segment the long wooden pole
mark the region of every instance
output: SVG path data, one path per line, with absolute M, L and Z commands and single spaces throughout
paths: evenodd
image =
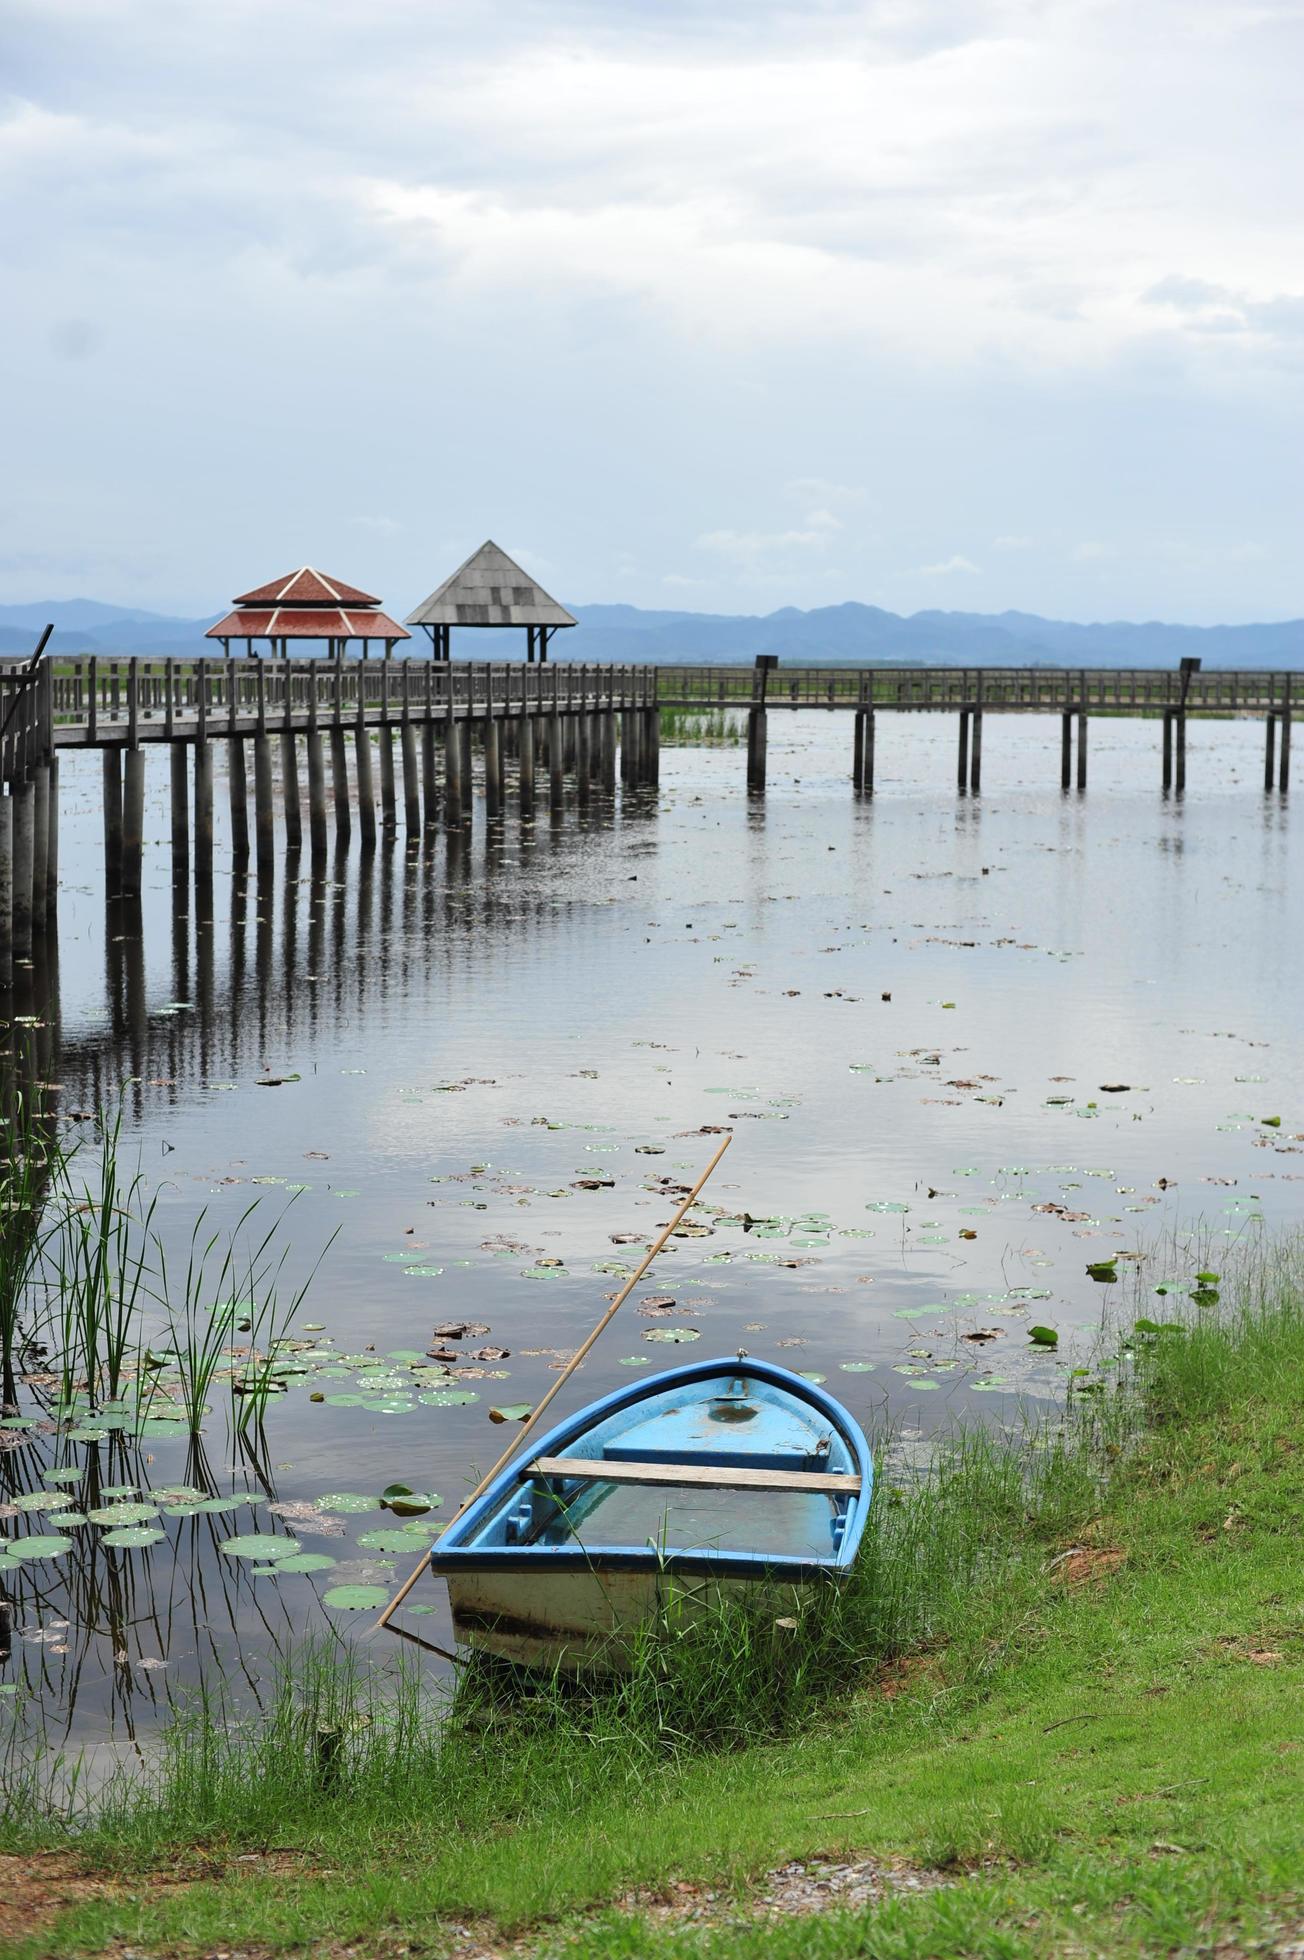
M 454 1523 L 479 1498 L 518 1451 L 556 1395 L 583 1360 L 642 1278 L 698 1197 L 733 1140 L 732 1133 L 726 1134 L 703 1172 L 629 1278 L 504 1451 L 456 1511 L 450 1523 Z M 388 1627 L 392 1616 L 425 1572 L 435 1549 L 433 1543 L 376 1622 L 376 1630 Z M 445 1651 L 411 1633 L 395 1628 L 401 1636 L 444 1655 Z

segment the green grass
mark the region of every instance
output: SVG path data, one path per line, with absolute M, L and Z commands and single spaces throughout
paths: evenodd
M 545 1687 L 513 1702 L 474 1687 L 456 1699 L 445 1736 L 413 1686 L 381 1706 L 318 1655 L 260 1733 L 230 1735 L 197 1713 L 152 1790 L 111 1794 L 99 1819 L 63 1827 L 8 1781 L 7 1849 L 71 1845 L 81 1869 L 118 1874 L 119 1891 L 72 1907 L 54 1928 L 3 1949 L 15 1959 L 128 1946 L 153 1955 L 221 1950 L 441 1950 L 444 1922 L 482 1917 L 507 1934 L 533 1927 L 541 1948 L 596 1955 L 1004 1956 L 1208 1950 L 1222 1937 L 1244 1944 L 1304 1915 L 1304 1565 L 1298 1539 L 1304 1492 L 1304 1313 L 1286 1275 L 1258 1278 L 1252 1304 L 1137 1343 L 1118 1389 L 1090 1401 L 1083 1423 L 1020 1459 L 970 1438 L 926 1489 L 879 1505 L 863 1577 L 840 1611 L 791 1635 L 729 1618 L 704 1637 L 663 1638 L 628 1682 L 583 1696 Z M 947 1884 L 923 1896 L 781 1924 L 685 1929 L 611 1906 L 629 1888 L 698 1881 L 745 1899 L 751 1881 L 789 1858 L 895 1856 L 945 1873 Z M 272 1848 L 302 1854 L 287 1871 L 233 1859 Z M 194 1871 L 194 1882 L 156 1893 L 150 1872 Z M 1071 1585 L 1064 1574 L 1094 1561 L 1097 1575 Z
M 739 746 L 744 738 L 743 711 L 735 708 L 689 708 L 663 707 L 660 711 L 660 740 L 666 746 Z

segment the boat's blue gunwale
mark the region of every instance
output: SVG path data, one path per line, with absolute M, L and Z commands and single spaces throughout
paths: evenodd
M 856 1420 L 820 1386 L 775 1363 L 735 1355 L 694 1362 L 611 1392 L 558 1424 L 506 1466 L 434 1546 L 429 1566 L 435 1573 L 479 1570 L 536 1571 L 544 1564 L 562 1571 L 645 1570 L 781 1579 L 844 1574 L 854 1561 L 868 1512 L 872 1489 L 872 1460 L 867 1439 Z M 815 1410 L 836 1428 L 855 1460 L 862 1490 L 849 1502 L 841 1545 L 828 1560 L 797 1559 L 738 1551 L 669 1551 L 646 1547 L 478 1547 L 471 1540 L 512 1489 L 520 1483 L 530 1460 L 564 1453 L 564 1447 L 613 1415 L 667 1391 L 716 1378 L 736 1378 L 740 1371 L 778 1388 Z

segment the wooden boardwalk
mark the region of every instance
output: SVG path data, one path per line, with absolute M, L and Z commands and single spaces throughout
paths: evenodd
M 1186 789 L 1186 724 L 1190 717 L 1261 717 L 1265 726 L 1264 789 L 1286 792 L 1299 679 L 1288 672 L 1121 669 L 780 666 L 775 656 L 761 656 L 751 666 L 595 666 L 582 662 L 489 663 L 418 659 L 83 658 L 0 663 L 0 982 L 49 924 L 58 892 L 58 758 L 68 748 L 95 748 L 102 754 L 106 885 L 127 897 L 140 892 L 146 752 L 155 745 L 169 750 L 173 871 L 212 873 L 214 745 L 227 751 L 231 846 L 237 856 L 256 850 L 260 867 L 308 845 L 315 861 L 357 829 L 365 846 L 383 830 L 415 837 L 441 825 L 458 832 L 471 821 L 473 743 L 487 819 L 502 820 L 508 793 L 527 823 L 544 797 L 553 815 L 602 791 L 654 787 L 659 779 L 660 711 L 736 709 L 747 712 L 747 788 L 758 795 L 765 788 L 768 715 L 781 710 L 848 711 L 852 717 L 850 775 L 856 796 L 874 794 L 877 717 L 882 712 L 953 712 L 957 717 L 956 789 L 965 794 L 980 790 L 985 714 L 1057 713 L 1061 720 L 1061 788 L 1086 789 L 1090 718 L 1140 715 L 1160 722 L 1161 785 L 1165 792 Z

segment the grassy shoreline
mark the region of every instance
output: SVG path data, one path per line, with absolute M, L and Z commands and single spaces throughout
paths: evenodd
M 586 1696 L 543 1689 L 522 1701 L 467 1689 L 443 1712 L 412 1687 L 381 1708 L 336 1669 L 309 1667 L 263 1731 L 230 1734 L 200 1713 L 180 1728 L 156 1788 L 110 1798 L 98 1820 L 69 1828 L 10 1788 L 0 1852 L 81 1879 L 81 1894 L 53 1920 L 0 1941 L 7 1960 L 129 1947 L 150 1954 L 447 1950 L 450 1924 L 483 1923 L 486 1941 L 529 1931 L 541 1950 L 606 1955 L 1021 1955 L 1243 1950 L 1304 1918 L 1304 1566 L 1297 1527 L 1304 1496 L 1304 1305 L 1288 1268 L 1224 1313 L 1191 1311 L 1186 1333 L 1136 1336 L 1115 1388 L 1087 1400 L 1077 1422 L 1024 1455 L 969 1437 L 920 1492 L 883 1493 L 863 1572 L 843 1606 L 794 1634 L 730 1619 L 704 1641 L 663 1636 L 630 1681 Z M 773 1924 L 745 1916 L 757 1877 L 793 1858 L 870 1855 L 938 1874 L 944 1882 L 915 1896 Z M 742 1920 L 695 1928 L 619 1899 L 678 1883 L 738 1899 Z M 11 1905 L 22 1906 L 22 1877 L 6 1876 Z

